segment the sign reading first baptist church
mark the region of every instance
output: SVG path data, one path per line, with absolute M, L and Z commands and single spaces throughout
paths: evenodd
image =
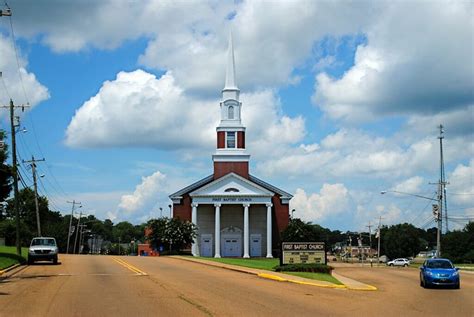
M 282 246 L 281 265 L 290 264 L 304 263 L 308 263 L 326 264 L 326 255 L 325 246 L 324 242 L 282 242 Z

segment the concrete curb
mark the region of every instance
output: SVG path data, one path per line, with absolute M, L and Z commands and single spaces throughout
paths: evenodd
M 264 273 L 260 273 L 256 275 L 262 278 L 274 280 L 280 282 L 286 282 L 298 284 L 303 285 L 308 285 L 326 288 L 333 288 L 344 289 L 348 288 L 344 285 L 330 284 L 321 284 L 312 282 L 308 282 L 295 280 L 282 278 L 282 277 L 270 274 Z
M 258 272 L 262 270 L 241 267 L 242 268 L 227 264 L 222 263 L 203 260 L 199 260 L 178 256 L 173 256 L 173 258 L 204 265 L 212 266 L 234 271 L 249 274 L 255 275 L 261 278 L 268 279 L 279 282 L 286 282 L 303 285 L 307 285 L 326 288 L 340 289 L 360 291 L 375 291 L 378 289 L 374 286 L 351 280 L 351 279 L 343 277 L 342 279 L 348 281 L 354 281 L 353 285 L 347 285 L 351 283 L 346 284 L 338 278 L 344 285 L 331 284 L 333 283 L 324 284 L 311 281 L 313 280 L 306 279 L 309 281 L 298 280 L 285 278 L 280 276 L 268 273 Z
M 18 264 L 15 264 L 9 267 L 2 270 L 0 270 L 0 278 L 5 276 L 4 275 L 4 274 L 13 270 L 22 265 L 20 263 L 16 263 Z M 5 277 L 7 277 L 6 274 Z

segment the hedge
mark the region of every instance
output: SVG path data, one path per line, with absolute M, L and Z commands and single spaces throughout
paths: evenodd
M 292 272 L 303 272 L 320 273 L 331 274 L 331 272 L 334 268 L 330 266 L 323 264 L 289 264 L 287 265 L 277 266 L 273 269 L 278 272 L 285 272 L 283 271 Z

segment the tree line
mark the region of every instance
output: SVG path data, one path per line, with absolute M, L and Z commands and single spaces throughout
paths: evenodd
M 436 249 L 436 242 L 437 228 L 431 228 L 424 230 L 407 223 L 388 226 L 382 226 L 380 232 L 381 243 L 380 248 L 380 255 L 386 255 L 389 259 L 415 257 L 422 251 L 430 251 Z M 325 242 L 329 251 L 336 253 L 341 253 L 343 247 L 358 247 L 358 238 L 362 238 L 362 244 L 368 247 L 371 241 L 371 247 L 377 250 L 377 237 L 375 233 L 363 232 L 342 232 L 338 230 L 332 231 L 317 224 L 308 223 L 296 218 L 291 219 L 287 228 L 282 233 L 282 241 L 296 242 L 297 241 L 320 242 Z M 463 229 L 451 231 L 441 236 L 441 253 L 442 257 L 448 258 L 457 263 L 474 263 L 474 222 L 469 222 Z

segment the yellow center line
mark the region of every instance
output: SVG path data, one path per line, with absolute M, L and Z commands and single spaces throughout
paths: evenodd
M 138 275 L 147 275 L 147 273 L 128 263 L 118 258 L 114 257 L 112 259 L 116 262 L 133 272 Z

